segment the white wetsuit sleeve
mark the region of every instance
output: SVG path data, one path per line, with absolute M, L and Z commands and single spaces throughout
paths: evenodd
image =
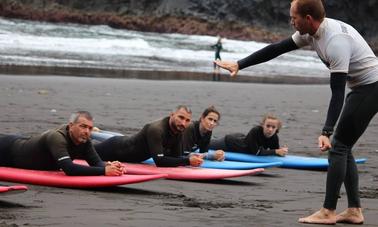
M 309 45 L 308 35 L 300 35 L 300 34 L 298 31 L 296 32 L 292 35 L 292 38 L 297 47 L 299 48 Z

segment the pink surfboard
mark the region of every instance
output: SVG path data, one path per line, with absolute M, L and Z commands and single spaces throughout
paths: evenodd
M 184 166 L 176 167 L 157 167 L 152 164 L 142 164 L 128 163 L 124 163 L 127 171 L 127 173 L 134 174 L 167 174 L 167 179 L 184 180 L 211 180 L 237 177 L 249 175 L 255 175 L 264 171 L 265 169 L 261 168 L 246 170 L 235 170 L 215 169 L 211 169 L 195 167 L 182 167 Z
M 0 186 L 0 193 L 1 193 L 0 195 L 5 194 L 14 193 L 18 193 L 27 191 L 27 186 L 21 185 L 13 185 L 11 186 Z
M 62 171 L 50 171 L 30 170 L 17 168 L 7 167 L 0 167 L 0 180 L 5 181 L 16 182 L 48 186 L 59 187 L 80 188 L 103 187 L 113 186 L 143 182 L 162 178 L 166 177 L 166 174 L 140 175 L 134 175 L 126 174 L 122 176 L 68 176 Z

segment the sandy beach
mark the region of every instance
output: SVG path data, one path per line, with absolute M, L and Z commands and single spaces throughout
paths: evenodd
M 222 114 L 220 125 L 213 132 L 215 138 L 231 132 L 246 132 L 259 122 L 264 113 L 272 112 L 282 119 L 284 126 L 279 134 L 281 144 L 288 144 L 290 154 L 327 157 L 317 149 L 317 138 L 325 120 L 330 94 L 329 85 L 298 85 L 239 83 L 200 81 L 174 81 L 47 76 L 0 75 L 0 134 L 21 133 L 29 135 L 37 134 L 66 122 L 71 112 L 82 109 L 90 111 L 95 117 L 95 125 L 102 129 L 120 132 L 129 135 L 136 133 L 146 123 L 168 115 L 177 104 L 186 104 L 192 107 L 194 120 L 198 118 L 204 108 L 214 104 Z M 28 184 L 29 190 L 23 194 L 0 196 L 0 226 L 186 226 L 305 226 L 297 223 L 297 219 L 318 210 L 322 205 L 325 189 L 326 172 L 270 168 L 260 175 L 205 182 L 159 180 L 117 187 L 86 190 L 46 187 Z M 359 166 L 361 195 L 365 218 L 365 226 L 378 226 L 377 216 L 378 210 L 378 140 L 378 118 L 376 115 L 367 130 L 357 143 L 354 150 L 355 157 L 368 157 L 368 162 Z M 345 210 L 347 204 L 345 189 L 342 189 L 337 211 Z M 0 184 L 14 184 L 7 182 L 0 182 Z M 351 226 L 342 224 L 336 226 Z

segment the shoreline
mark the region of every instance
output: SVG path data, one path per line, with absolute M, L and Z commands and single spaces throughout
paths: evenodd
M 280 84 L 329 84 L 329 78 L 313 77 L 306 77 L 282 75 L 253 76 L 243 75 L 239 75 L 235 77 L 230 77 L 228 73 L 221 72 L 220 76 L 216 76 L 212 73 L 208 72 L 197 72 L 175 71 L 168 71 L 158 70 L 154 71 L 150 70 L 116 69 L 98 68 L 63 67 L 57 66 L 52 67 L 42 66 L 24 66 L 4 65 L 0 65 L 0 74 L 7 75 L 43 75 L 45 76 L 52 75 L 84 77 L 107 78 L 140 79 L 155 80 L 182 80 L 203 81 L 232 82 L 255 83 Z

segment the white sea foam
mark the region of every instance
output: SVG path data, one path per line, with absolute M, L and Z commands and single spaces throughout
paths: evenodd
M 214 50 L 210 47 L 217 41 L 217 37 L 209 36 L 151 33 L 131 31 L 122 29 L 115 29 L 102 25 L 95 26 L 72 24 L 57 24 L 0 18 L 0 64 L 23 65 L 66 66 L 97 67 L 124 69 L 169 70 L 211 72 L 214 55 Z M 327 75 L 327 71 L 314 52 L 301 50 L 285 54 L 271 61 L 243 70 L 242 74 L 287 75 L 316 76 L 323 77 Z M 243 41 L 224 39 L 221 55 L 223 59 L 238 60 L 267 45 L 267 43 L 261 43 L 250 41 Z

